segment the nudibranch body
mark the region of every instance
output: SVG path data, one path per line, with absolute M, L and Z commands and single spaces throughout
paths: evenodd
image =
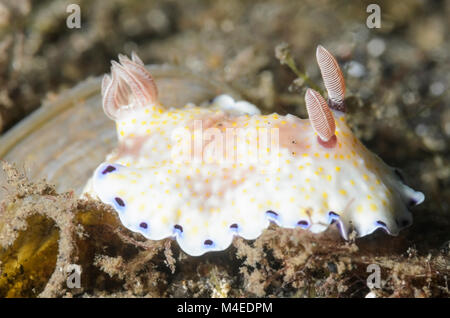
M 361 237 L 380 228 L 393 235 L 412 223 L 412 216 L 407 207 L 423 202 L 424 196 L 404 184 L 397 171 L 383 163 L 381 159 L 369 151 L 353 134 L 346 122 L 344 102 L 345 84 L 338 64 L 328 51 L 318 46 L 317 57 L 329 98 L 328 104 L 319 93 L 309 89 L 305 98 L 309 119 L 301 119 L 292 115 L 261 115 L 257 107 L 245 101 L 235 101 L 230 96 L 222 95 L 213 100 L 209 108 L 190 105 L 178 109 L 168 108 L 158 102 L 156 85 L 138 57 L 133 54 L 132 60 L 119 55 L 121 64 L 113 62 L 112 77 L 105 76 L 102 87 L 104 109 L 106 114 L 116 121 L 119 144 L 117 149 L 96 169 L 88 192 L 115 208 L 124 226 L 154 241 L 173 236 L 185 252 L 191 255 L 200 255 L 206 252 L 224 250 L 230 245 L 235 234 L 246 239 L 256 239 L 272 221 L 284 228 L 305 228 L 315 233 L 323 231 L 332 223 L 337 223 L 344 239 L 352 229 Z

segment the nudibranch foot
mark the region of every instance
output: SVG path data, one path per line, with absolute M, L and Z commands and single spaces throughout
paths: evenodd
M 135 53 L 131 59 L 121 55 L 118 63 L 113 61 L 112 74 L 104 77 L 102 88 L 104 112 L 117 123 L 118 146 L 96 170 L 86 189 L 93 196 L 115 208 L 124 226 L 152 240 L 173 237 L 187 254 L 196 256 L 208 252 L 225 250 L 231 243 L 234 236 L 255 240 L 272 222 L 281 227 L 304 229 L 316 233 L 326 230 L 331 224 L 338 227 L 344 239 L 348 239 L 350 231 L 361 237 L 380 229 L 391 235 L 397 235 L 400 230 L 412 224 L 412 215 L 408 208 L 424 201 L 424 195 L 407 186 L 396 169 L 391 168 L 366 148 L 354 135 L 346 122 L 344 108 L 345 83 L 338 64 L 329 52 L 319 46 L 317 50 L 317 58 L 328 95 L 329 103 L 316 91 L 308 88 L 305 99 L 309 119 L 302 119 L 292 115 L 283 116 L 276 113 L 263 116 L 255 105 L 245 101 L 236 101 L 228 95 L 219 95 L 206 108 L 190 104 L 182 108 L 169 108 L 159 104 L 157 86 Z

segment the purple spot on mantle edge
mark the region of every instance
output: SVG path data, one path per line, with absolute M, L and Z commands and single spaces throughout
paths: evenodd
M 114 166 L 110 165 L 108 165 L 102 172 L 103 176 L 104 175 L 111 172 L 115 171 L 117 169 Z
M 125 205 L 124 201 L 120 198 L 119 197 L 115 197 L 115 200 L 118 205 L 122 207 L 126 206 Z
M 140 227 L 144 229 L 147 229 L 148 228 L 148 224 L 146 222 L 142 222 L 141 224 L 140 222 Z
M 213 245 L 213 241 L 209 239 L 208 239 L 204 241 L 204 245 L 207 246 L 212 246 Z

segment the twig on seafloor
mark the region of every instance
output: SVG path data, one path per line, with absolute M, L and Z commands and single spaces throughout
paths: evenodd
M 286 65 L 294 72 L 298 79 L 294 80 L 293 84 L 298 87 L 300 87 L 304 84 L 317 91 L 322 95 L 324 94 L 324 91 L 310 79 L 306 73 L 302 72 L 298 69 L 294 60 L 292 57 L 289 44 L 283 42 L 275 47 L 275 55 L 282 65 Z

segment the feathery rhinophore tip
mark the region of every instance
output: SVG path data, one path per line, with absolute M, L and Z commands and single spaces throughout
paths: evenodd
M 330 103 L 330 107 L 337 110 L 344 111 L 345 84 L 343 75 L 337 62 L 335 58 L 323 47 L 319 45 L 316 51 L 316 56 L 317 60 L 328 95 Z
M 111 77 L 109 75 L 105 74 L 102 80 L 101 87 L 101 93 L 103 97 L 105 94 L 105 92 L 111 82 Z
M 308 89 L 306 93 L 305 98 L 306 106 L 310 121 L 315 131 L 319 136 L 321 140 L 325 141 L 329 141 L 335 134 L 335 123 L 333 115 L 326 102 L 324 98 L 317 92 L 312 89 Z
M 132 61 L 136 63 L 142 65 L 140 66 L 144 66 L 144 63 L 143 62 L 139 57 L 133 50 L 131 54 L 132 60 Z

